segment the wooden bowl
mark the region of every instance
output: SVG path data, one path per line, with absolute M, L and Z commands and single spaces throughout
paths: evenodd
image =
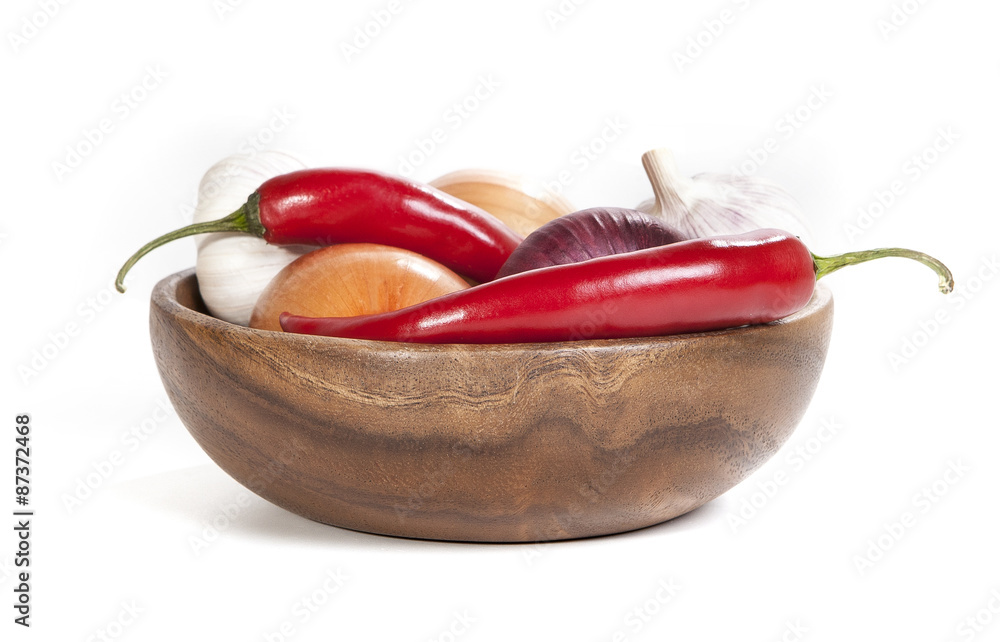
M 803 415 L 820 376 L 832 328 L 833 297 L 821 285 L 805 309 L 772 324 L 705 333 L 652 338 L 507 345 L 428 345 L 314 337 L 250 329 L 207 316 L 191 269 L 160 281 L 151 295 L 151 337 L 156 360 L 166 391 L 184 424 L 208 455 L 227 473 L 261 497 L 310 519 L 360 531 L 418 538 L 492 542 L 548 541 L 617 533 L 656 524 L 695 509 L 735 486 L 779 450 Z

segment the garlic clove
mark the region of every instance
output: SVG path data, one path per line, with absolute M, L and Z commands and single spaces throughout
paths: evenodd
M 204 241 L 199 251 L 196 271 L 200 293 L 210 313 L 215 317 L 240 325 L 248 325 L 253 308 L 260 294 L 275 275 L 297 258 L 316 248 L 304 246 L 291 246 L 279 247 L 258 243 L 259 239 L 242 234 L 242 238 L 215 238 Z
M 637 209 L 657 217 L 691 237 L 703 237 L 739 233 L 767 227 L 778 228 L 799 236 L 807 244 L 811 242 L 810 230 L 800 207 L 790 193 L 775 183 L 761 177 L 710 173 L 702 173 L 688 179 L 679 173 L 672 153 L 666 148 L 647 151 L 642 157 L 642 164 L 653 188 L 654 198 L 638 205 Z
M 493 214 L 521 236 L 526 236 L 549 221 L 574 211 L 574 207 L 564 198 L 549 191 L 541 181 L 523 176 L 493 170 L 467 169 L 449 173 L 430 182 L 431 186 Z
M 267 244 L 263 239 L 237 233 L 213 233 L 199 237 L 196 270 L 200 293 L 210 313 L 217 318 L 244 326 L 249 324 L 251 313 L 259 295 L 278 272 L 298 257 L 315 248 L 311 246 L 276 246 Z M 193 217 L 193 222 L 216 220 L 237 210 L 254 190 L 269 178 L 307 167 L 304 163 L 285 153 L 266 150 L 255 154 L 229 156 L 212 166 L 203 177 L 199 187 L 199 198 Z

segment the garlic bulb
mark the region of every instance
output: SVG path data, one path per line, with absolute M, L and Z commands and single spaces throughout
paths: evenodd
M 295 259 L 314 248 L 310 246 L 271 246 L 262 239 L 239 233 L 213 233 L 199 237 L 196 271 L 200 293 L 210 313 L 219 319 L 246 326 L 259 295 L 278 272 Z M 217 163 L 206 172 L 200 183 L 198 202 L 193 215 L 193 222 L 203 222 L 221 218 L 237 210 L 264 181 L 278 175 L 305 168 L 304 163 L 282 152 L 265 150 L 251 155 L 233 155 Z
M 642 163 L 653 189 L 655 197 L 638 205 L 637 209 L 657 217 L 691 237 L 704 237 L 738 233 L 764 228 L 778 228 L 798 236 L 807 244 L 811 242 L 808 227 L 797 203 L 787 191 L 770 181 L 754 176 L 701 173 L 689 179 L 680 175 L 671 152 L 666 149 L 655 149 L 642 155 Z

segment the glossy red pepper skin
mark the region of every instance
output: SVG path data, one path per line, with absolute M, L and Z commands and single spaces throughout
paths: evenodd
M 116 288 L 124 293 L 124 278 L 134 264 L 152 250 L 174 240 L 198 234 L 218 232 L 240 232 L 260 237 L 273 244 L 329 245 L 346 242 L 364 242 L 395 246 L 422 254 L 465 276 L 481 282 L 492 280 L 514 249 L 523 239 L 498 219 L 485 211 L 429 186 L 379 172 L 355 169 L 325 168 L 300 170 L 272 178 L 264 182 L 239 209 L 222 219 L 192 224 L 165 234 L 144 245 L 125 262 L 116 277 Z
M 669 245 L 523 272 L 393 312 L 355 317 L 315 318 L 282 315 L 281 324 L 285 331 L 350 338 L 428 343 L 522 343 L 652 336 L 704 331 L 775 321 L 804 307 L 814 291 L 817 274 L 813 255 L 798 238 L 779 230 L 770 229 L 729 236 L 688 240 Z
M 403 248 L 425 255 L 464 275 L 481 282 L 493 279 L 512 251 L 523 239 L 491 214 L 429 186 L 379 172 L 357 169 L 324 168 L 300 170 L 272 178 L 261 184 L 250 203 L 256 205 L 258 219 L 263 228 L 263 238 L 274 245 L 303 244 L 326 245 L 349 242 L 371 242 Z

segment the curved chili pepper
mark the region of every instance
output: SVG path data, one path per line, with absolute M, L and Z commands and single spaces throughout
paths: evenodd
M 193 224 L 162 236 L 145 245 L 124 264 L 116 280 L 117 290 L 124 292 L 123 280 L 130 268 L 146 253 L 174 239 L 208 232 L 244 232 L 260 237 L 271 244 L 284 245 L 294 244 L 325 245 L 348 242 L 369 242 L 398 247 L 420 253 L 478 281 L 490 281 L 522 238 L 489 213 L 424 184 L 373 171 L 353 169 L 326 168 L 301 170 L 274 177 L 264 182 L 237 211 L 219 220 Z
M 658 247 L 523 272 L 393 312 L 353 317 L 312 318 L 281 314 L 280 323 L 285 331 L 350 338 L 429 343 L 519 343 L 652 336 L 713 330 L 774 321 L 801 309 L 812 296 L 817 279 L 845 266 L 887 256 L 911 258 L 929 266 L 939 274 L 941 292 L 950 292 L 954 285 L 950 271 L 938 261 L 922 253 L 896 248 L 850 253 L 833 257 L 815 257 L 798 238 L 781 230 L 768 229 L 730 236 L 695 239 Z

